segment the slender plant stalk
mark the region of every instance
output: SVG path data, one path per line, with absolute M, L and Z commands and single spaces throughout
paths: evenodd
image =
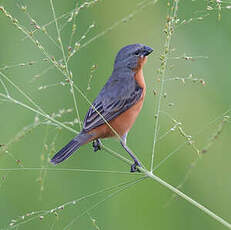
M 178 8 L 179 0 L 175 0 L 172 2 L 174 2 L 172 7 L 170 7 L 170 12 L 168 17 L 167 18 L 166 27 L 164 31 L 166 33 L 166 37 L 163 54 L 162 54 L 160 58 L 161 60 L 161 66 L 159 70 L 160 72 L 160 88 L 158 100 L 157 105 L 157 111 L 155 115 L 155 126 L 153 144 L 151 162 L 151 166 L 150 164 L 151 171 L 153 171 L 155 154 L 157 138 L 158 133 L 159 119 L 161 104 L 161 102 L 163 94 L 165 79 L 165 75 L 167 68 L 167 64 L 170 52 L 170 45 L 173 33 L 174 33 L 174 29 L 176 21 L 177 12 Z
M 67 126 L 61 122 L 58 121 L 53 118 L 47 114 L 42 113 L 42 112 L 31 107 L 23 103 L 22 102 L 15 99 L 10 96 L 5 95 L 1 93 L 0 92 L 0 96 L 6 99 L 27 109 L 34 112 L 34 113 L 38 114 L 47 119 L 52 121 L 53 122 L 66 129 L 76 134 L 78 134 L 78 132 L 70 127 L 68 126 Z
M 214 219 L 219 222 L 226 227 L 230 229 L 231 229 L 231 224 L 207 208 L 191 198 L 173 186 L 169 184 L 163 180 L 162 179 L 146 169 L 145 168 L 137 167 L 140 171 L 142 173 L 149 178 L 155 181 L 156 181 L 176 194 L 190 203 L 201 210 L 208 215 Z M 133 162 L 125 158 L 119 154 L 107 148 L 107 147 L 104 146 L 102 147 L 115 157 L 121 160 L 130 165 L 134 164 L 133 163 Z
M 58 41 L 60 45 L 62 51 L 63 59 L 65 65 L 66 75 L 68 79 L 69 85 L 70 83 L 71 93 L 73 98 L 74 104 L 75 109 L 78 120 L 79 126 L 81 131 L 82 127 L 80 117 L 77 105 L 76 96 L 75 98 L 75 93 L 72 80 L 71 77 L 72 76 L 69 71 L 66 57 L 62 41 L 60 31 L 58 27 L 58 23 L 57 20 L 53 3 L 53 0 L 50 0 L 50 4 L 51 6 L 54 19 L 58 36 Z

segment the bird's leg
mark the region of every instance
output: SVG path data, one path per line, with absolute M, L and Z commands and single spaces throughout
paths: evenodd
M 97 150 L 101 150 L 102 142 L 101 143 L 100 139 L 97 139 L 93 141 L 93 146 L 94 152 L 99 151 Z
M 126 143 L 127 133 L 121 137 L 122 139 L 120 142 L 123 148 L 127 151 L 134 161 L 134 164 L 132 164 L 130 172 L 138 172 L 136 171 L 140 172 L 139 169 L 136 168 L 136 166 L 142 167 L 140 163 L 129 148 L 127 147 Z

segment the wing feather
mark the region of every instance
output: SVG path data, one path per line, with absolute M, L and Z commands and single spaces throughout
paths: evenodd
M 85 117 L 83 127 L 83 131 L 87 132 L 105 123 L 105 121 L 109 122 L 119 115 L 124 112 L 136 103 L 140 98 L 142 94 L 143 89 L 138 85 L 132 76 L 129 80 L 129 85 L 123 84 L 127 87 L 121 87 L 121 83 L 117 79 L 113 81 L 113 79 L 109 79 L 109 80 L 93 103 Z

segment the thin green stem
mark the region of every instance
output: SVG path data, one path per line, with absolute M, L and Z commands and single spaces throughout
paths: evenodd
M 118 174 L 124 174 L 132 176 L 140 176 L 140 173 L 133 173 L 131 174 L 130 172 L 116 171 L 105 170 L 95 169 L 89 169 L 71 168 L 57 168 L 41 167 L 27 168 L 23 167 L 25 168 L 0 168 L 0 171 L 3 172 L 10 172 L 27 171 L 35 171 L 46 170 L 52 172 L 67 172 L 90 173 L 101 173 Z
M 64 229 L 65 230 L 70 228 L 70 226 L 74 224 L 78 219 L 86 214 L 90 211 L 96 208 L 107 200 L 111 198 L 121 192 L 129 188 L 133 185 L 138 183 L 144 180 L 147 177 L 143 177 L 141 178 L 140 178 L 127 184 L 121 188 L 114 192 L 108 195 L 103 199 L 93 205 L 89 208 L 83 212 L 78 216 L 73 219 Z
M 177 189 L 173 186 L 169 184 L 157 176 L 155 175 L 151 172 L 140 169 L 140 170 L 144 172 L 147 176 L 156 181 L 173 192 L 187 201 L 198 208 L 211 217 L 222 224 L 223 225 L 228 228 L 231 229 L 231 224 L 222 218 L 220 217 L 210 210 L 196 201 L 191 198 L 179 190 Z
M 0 82 L 2 85 L 4 89 L 7 96 L 9 96 L 9 92 L 5 84 L 0 77 Z M 1 71 L 0 73 L 1 75 Z
M 76 134 L 78 134 L 78 132 L 70 127 L 67 126 L 61 122 L 58 121 L 53 118 L 47 114 L 42 113 L 42 112 L 31 107 L 15 99 L 10 96 L 7 96 L 1 93 L 0 92 L 0 96 L 8 100 L 25 108 L 38 114 L 47 119 L 52 121 L 62 127 Z
M 4 73 L 0 72 L 0 75 L 7 81 L 18 91 L 33 105 L 38 109 L 36 110 L 38 110 L 43 113 L 46 114 L 42 108 L 38 105 L 25 93 L 12 81 L 7 77 Z M 9 92 L 7 90 L 7 96 L 10 96 Z
M 175 21 L 177 14 L 179 0 L 174 0 L 175 4 L 174 8 L 170 8 L 172 9 L 170 10 L 174 9 L 172 16 L 171 13 L 169 17 L 167 20 L 165 32 L 167 34 L 166 37 L 164 48 L 164 52 L 162 56 L 161 54 L 160 60 L 161 58 L 160 77 L 160 88 L 158 100 L 157 105 L 157 111 L 155 115 L 156 120 L 155 121 L 155 126 L 153 144 L 151 162 L 151 166 L 150 164 L 151 171 L 153 171 L 155 154 L 157 139 L 158 134 L 159 118 L 161 106 L 161 102 L 163 94 L 165 80 L 165 76 L 167 68 L 167 64 L 169 56 L 170 45 L 172 37 L 173 31 L 174 31 Z
M 62 53 L 66 71 L 66 75 L 68 79 L 68 81 L 70 85 L 72 97 L 73 97 L 74 105 L 77 117 L 79 122 L 78 121 L 80 129 L 82 129 L 82 127 L 79 113 L 77 105 L 77 103 L 76 99 L 73 85 L 70 73 L 68 67 L 67 61 L 64 49 L 63 44 L 61 37 L 60 31 L 58 27 L 58 23 L 57 20 L 53 3 L 53 0 L 50 0 L 50 4 L 51 6 L 54 19 L 57 32 L 58 36 L 58 41 L 59 41 Z
M 151 179 L 156 181 L 176 194 L 190 203 L 201 210 L 208 215 L 228 228 L 231 229 L 231 224 L 207 208 L 191 198 L 173 186 L 169 184 L 157 176 L 152 173 L 152 172 L 147 170 L 147 169 L 139 167 L 137 167 L 140 171 L 142 173 L 147 177 L 148 177 Z M 107 149 L 105 146 L 103 146 L 107 151 L 115 157 L 123 161 L 127 164 L 130 164 L 130 166 L 133 162 L 125 158 L 118 153 L 115 152 Z

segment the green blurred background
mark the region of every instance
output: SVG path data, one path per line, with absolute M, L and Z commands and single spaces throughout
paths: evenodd
M 67 130 L 46 124 L 42 117 L 38 118 L 43 124 L 33 127 L 36 114 L 18 105 L 0 100 L 0 144 L 5 144 L 0 149 L 0 229 L 7 229 L 12 222 L 20 229 L 63 229 L 70 224 L 67 229 L 111 229 L 163 229 L 191 230 L 200 229 L 221 230 L 226 228 L 184 200 L 174 198 L 172 193 L 156 182 L 147 179 L 113 196 L 107 197 L 122 188 L 117 186 L 115 190 L 99 194 L 67 206 L 53 214 L 25 215 L 40 210 L 50 210 L 67 202 L 72 201 L 112 186 L 138 179 L 141 175 L 107 173 L 108 170 L 129 172 L 129 166 L 111 156 L 104 151 L 94 153 L 91 145 L 84 146 L 68 160 L 55 167 L 48 162 L 50 157 L 71 139 L 75 134 Z M 225 111 L 229 116 L 231 79 L 230 58 L 231 47 L 230 12 L 226 7 L 229 2 L 219 4 L 212 0 L 208 9 L 208 1 L 183 1 L 179 3 L 178 15 L 180 19 L 171 43 L 172 52 L 165 78 L 188 77 L 191 73 L 194 78 L 202 79 L 206 82 L 205 86 L 198 81 L 166 81 L 164 92 L 167 96 L 162 100 L 160 117 L 159 138 L 175 125 L 168 115 L 180 122 L 184 131 L 193 137 L 196 147 L 201 150 L 211 142 L 211 147 L 200 159 L 189 144 L 182 145 L 187 140 L 176 129 L 156 143 L 155 166 L 170 153 L 177 151 L 156 170 L 156 174 L 172 185 L 177 186 L 184 182 L 181 190 L 225 219 L 231 222 L 230 137 L 230 120 L 223 122 Z M 169 9 L 166 1 L 153 2 L 132 0 L 105 1 L 101 0 L 88 7 L 82 7 L 76 19 L 77 31 L 74 35 L 72 45 L 82 37 L 91 24 L 95 25 L 81 42 L 80 48 L 76 55 L 70 60 L 69 65 L 75 83 L 90 101 L 94 99 L 112 72 L 114 57 L 120 48 L 130 43 L 142 43 L 153 47 L 155 51 L 150 57 L 144 69 L 144 73 L 147 85 L 147 93 L 143 109 L 128 137 L 128 144 L 148 168 L 150 168 L 154 131 L 155 115 L 159 86 L 157 70 L 160 66 L 159 56 L 162 52 L 165 38 L 163 31 Z M 59 82 L 65 82 L 63 75 L 49 63 L 39 49 L 16 28 L 0 10 L 0 70 L 41 107 L 48 114 L 57 113 L 62 109 L 74 109 L 72 96 L 68 85 L 62 86 Z M 27 11 L 40 27 L 54 20 L 49 1 L 27 1 L 1 0 L 0 4 L 29 31 L 33 31 L 35 27 L 30 18 L 20 8 L 27 5 Z M 68 13 L 75 8 L 75 1 L 53 1 L 57 17 L 67 15 L 58 21 L 66 54 L 73 24 L 68 21 Z M 49 55 L 57 60 L 62 59 L 62 52 L 43 32 L 39 31 L 32 36 L 41 42 Z M 12 97 L 34 108 L 2 75 L 0 79 L 4 82 Z M 79 93 L 75 92 L 81 120 L 90 106 Z M 119 142 L 112 139 L 102 141 L 105 145 L 127 157 Z M 55 118 L 62 122 L 73 121 L 77 116 L 74 111 Z M 58 45 L 55 25 L 52 23 L 45 28 Z M 76 169 L 103 169 L 103 173 L 71 170 Z M 193 60 L 184 60 L 183 55 L 193 56 Z M 222 128 L 217 139 L 210 139 Z M 95 208 L 91 208 L 104 199 L 108 199 Z M 79 124 L 74 124 L 73 129 L 79 131 Z M 156 97 L 153 93 L 154 88 L 158 92 Z M 5 93 L 1 83 L 0 92 Z M 85 1 L 77 1 L 80 6 Z M 90 90 L 87 90 L 90 77 Z M 184 19 L 190 23 L 181 23 Z M 48 87 L 39 90 L 43 85 Z M 47 86 L 57 84 L 51 88 Z M 19 216 L 25 216 L 24 220 Z

